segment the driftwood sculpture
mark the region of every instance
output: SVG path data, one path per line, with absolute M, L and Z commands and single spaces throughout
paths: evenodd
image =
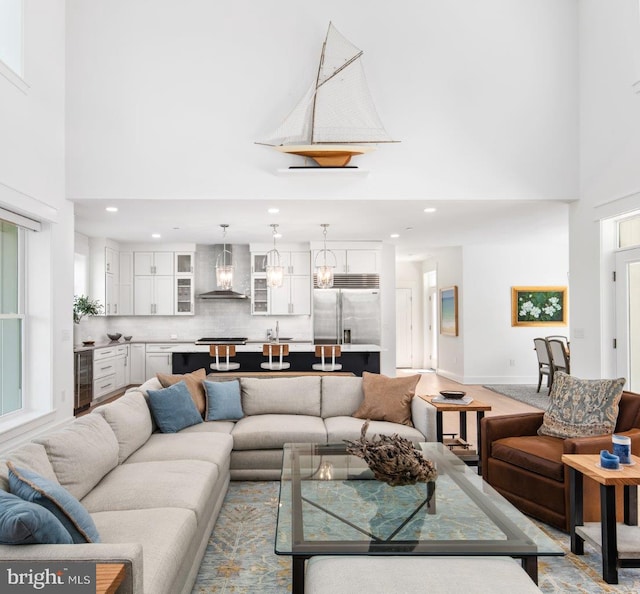
M 390 436 L 381 435 L 371 440 L 366 439 L 366 432 L 370 421 L 366 421 L 362 426 L 360 439 L 356 441 L 344 440 L 347 445 L 347 451 L 355 456 L 363 458 L 374 474 L 375 478 L 392 486 L 404 485 L 434 481 L 437 477 L 437 471 L 433 462 L 424 458 L 421 452 L 416 449 L 411 441 L 396 434 Z

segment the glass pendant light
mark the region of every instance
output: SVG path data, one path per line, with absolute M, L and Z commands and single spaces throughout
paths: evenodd
M 334 270 L 337 265 L 337 259 L 334 253 L 326 248 L 326 240 L 328 224 L 320 224 L 323 228 L 324 244 L 323 249 L 319 251 L 316 255 L 314 262 L 316 273 L 316 282 L 318 288 L 330 288 L 333 286 L 334 276 Z
M 226 248 L 226 235 L 229 224 L 221 224 L 220 226 L 223 230 L 223 250 L 221 254 L 219 254 L 216 260 L 216 280 L 218 288 L 225 290 L 229 290 L 232 288 L 234 267 L 231 262 L 231 251 Z
M 273 249 L 267 252 L 266 257 L 266 278 L 268 287 L 275 288 L 282 286 L 283 283 L 284 269 L 280 262 L 280 255 L 276 247 L 276 239 L 280 236 L 277 231 L 278 225 L 276 224 L 271 224 L 273 239 Z

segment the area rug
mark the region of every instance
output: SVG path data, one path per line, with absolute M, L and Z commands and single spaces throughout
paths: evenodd
M 274 481 L 254 482 L 232 481 L 199 571 L 192 594 L 285 594 L 291 591 L 291 557 L 275 555 L 273 546 L 277 513 L 279 483 Z M 568 535 L 542 524 L 536 524 L 558 543 L 567 554 L 563 557 L 539 557 L 539 588 L 546 593 L 572 593 L 593 594 L 622 592 L 627 593 L 640 593 L 640 569 L 621 569 L 619 573 L 620 585 L 609 585 L 601 579 L 601 558 L 598 552 L 585 543 L 585 556 L 576 556 L 570 553 Z M 467 592 L 472 594 L 474 590 L 471 584 Z
M 502 384 L 498 385 L 484 385 L 483 387 L 498 393 L 542 410 L 546 410 L 549 404 L 548 389 L 544 386 L 541 387 L 540 392 L 537 392 L 537 385 L 513 384 Z

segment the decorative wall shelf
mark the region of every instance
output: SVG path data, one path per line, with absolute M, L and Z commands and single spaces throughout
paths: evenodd
M 363 177 L 369 175 L 369 170 L 355 167 L 296 167 L 292 168 L 280 168 L 276 170 L 275 174 L 279 176 L 292 177 Z

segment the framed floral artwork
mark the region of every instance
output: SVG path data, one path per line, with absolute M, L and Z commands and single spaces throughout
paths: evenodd
M 458 295 L 457 286 L 453 286 L 446 288 L 440 289 L 440 334 L 454 336 L 458 336 Z
M 568 322 L 567 293 L 567 287 L 541 286 L 534 287 L 512 287 L 511 305 L 512 309 L 512 326 L 566 326 Z

